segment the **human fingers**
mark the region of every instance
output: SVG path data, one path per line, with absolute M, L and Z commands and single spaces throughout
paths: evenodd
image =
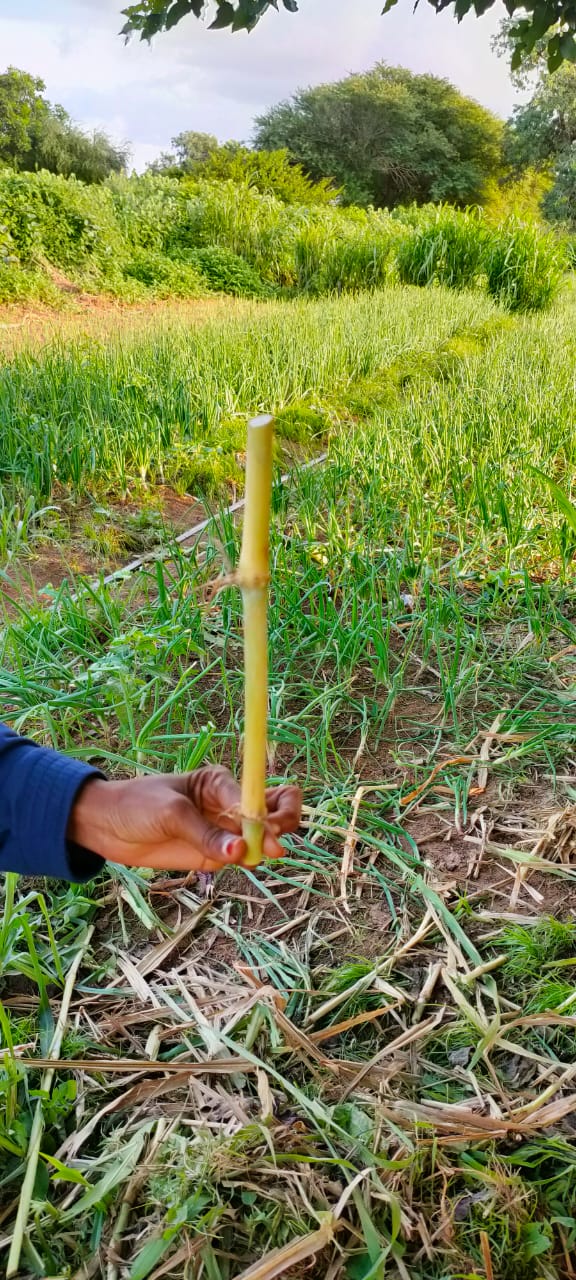
M 230 772 L 222 766 L 206 766 L 179 780 L 179 789 L 184 790 L 200 813 L 206 816 L 215 825 L 229 832 L 241 833 L 241 792 L 239 784 Z
M 302 809 L 302 793 L 299 787 L 290 785 L 269 789 L 266 794 L 267 811 L 268 815 L 267 828 L 274 835 L 278 836 L 296 831 L 300 825 Z
M 145 846 L 138 844 L 126 844 L 118 845 L 110 852 L 109 861 L 140 868 L 149 868 L 159 871 L 202 872 L 219 872 L 226 866 L 241 864 L 245 851 L 242 841 L 239 848 L 230 855 L 208 858 L 198 850 L 192 848 L 188 841 L 173 839 L 160 844 Z

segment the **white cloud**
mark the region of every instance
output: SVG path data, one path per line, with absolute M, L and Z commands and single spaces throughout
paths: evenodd
M 437 16 L 423 0 L 414 15 L 411 0 L 403 0 L 389 15 L 380 16 L 381 0 L 336 0 L 301 0 L 300 14 L 270 13 L 251 35 L 211 32 L 192 18 L 156 40 L 151 48 L 134 39 L 127 46 L 119 36 L 122 0 L 52 0 L 49 20 L 42 0 L 5 0 L 4 7 L 14 14 L 2 19 L 2 56 L 5 65 L 11 63 L 43 77 L 50 99 L 61 102 L 81 124 L 102 126 L 120 141 L 130 140 L 138 168 L 168 146 L 171 136 L 185 128 L 203 129 L 223 138 L 248 138 L 255 115 L 303 85 L 324 81 L 367 68 L 379 59 L 452 79 L 461 89 L 504 116 L 510 112 L 514 99 L 506 68 L 490 51 L 490 38 L 500 20 L 496 11 L 483 19 L 471 17 L 458 26 L 450 12 Z

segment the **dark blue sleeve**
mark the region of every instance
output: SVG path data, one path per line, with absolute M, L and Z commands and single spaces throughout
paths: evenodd
M 79 882 L 92 878 L 105 865 L 102 858 L 67 841 L 66 834 L 71 810 L 78 792 L 90 777 L 103 777 L 100 772 L 90 766 L 42 747 L 18 735 L 0 723 L 0 872 L 12 871 L 26 875 L 43 875 Z

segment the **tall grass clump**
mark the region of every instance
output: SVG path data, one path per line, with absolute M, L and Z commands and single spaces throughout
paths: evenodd
M 296 284 L 300 289 L 316 294 L 351 292 L 382 287 L 391 282 L 395 271 L 395 257 L 398 244 L 403 237 L 403 230 L 387 214 L 369 210 L 332 210 L 302 228 L 294 243 Z
M 181 184 L 186 196 L 180 220 L 169 232 L 166 239 L 166 251 L 176 256 L 184 250 L 217 246 L 230 250 L 245 259 L 264 280 L 274 284 L 293 285 L 295 281 L 294 258 L 294 241 L 298 231 L 314 217 L 314 211 L 305 207 L 287 206 L 273 196 L 257 192 L 247 184 L 203 181 L 191 184 Z
M 544 234 L 535 227 L 512 219 L 506 224 L 495 229 L 486 242 L 485 263 L 489 293 L 510 311 L 531 311 L 542 310 L 552 304 L 559 292 L 566 264 L 565 254 L 558 240 L 550 234 Z
M 398 274 L 403 283 L 424 286 L 439 284 L 456 289 L 467 289 L 476 285 L 483 270 L 484 249 L 486 235 L 480 212 L 476 210 L 458 211 L 445 205 L 430 212 L 424 210 L 412 223 L 412 232 L 400 241 L 397 259 Z

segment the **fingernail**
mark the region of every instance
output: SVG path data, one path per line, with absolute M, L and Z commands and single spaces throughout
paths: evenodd
M 239 843 L 238 838 L 231 836 L 226 839 L 223 845 L 223 851 L 226 857 L 233 857 L 239 853 L 238 847 Z

